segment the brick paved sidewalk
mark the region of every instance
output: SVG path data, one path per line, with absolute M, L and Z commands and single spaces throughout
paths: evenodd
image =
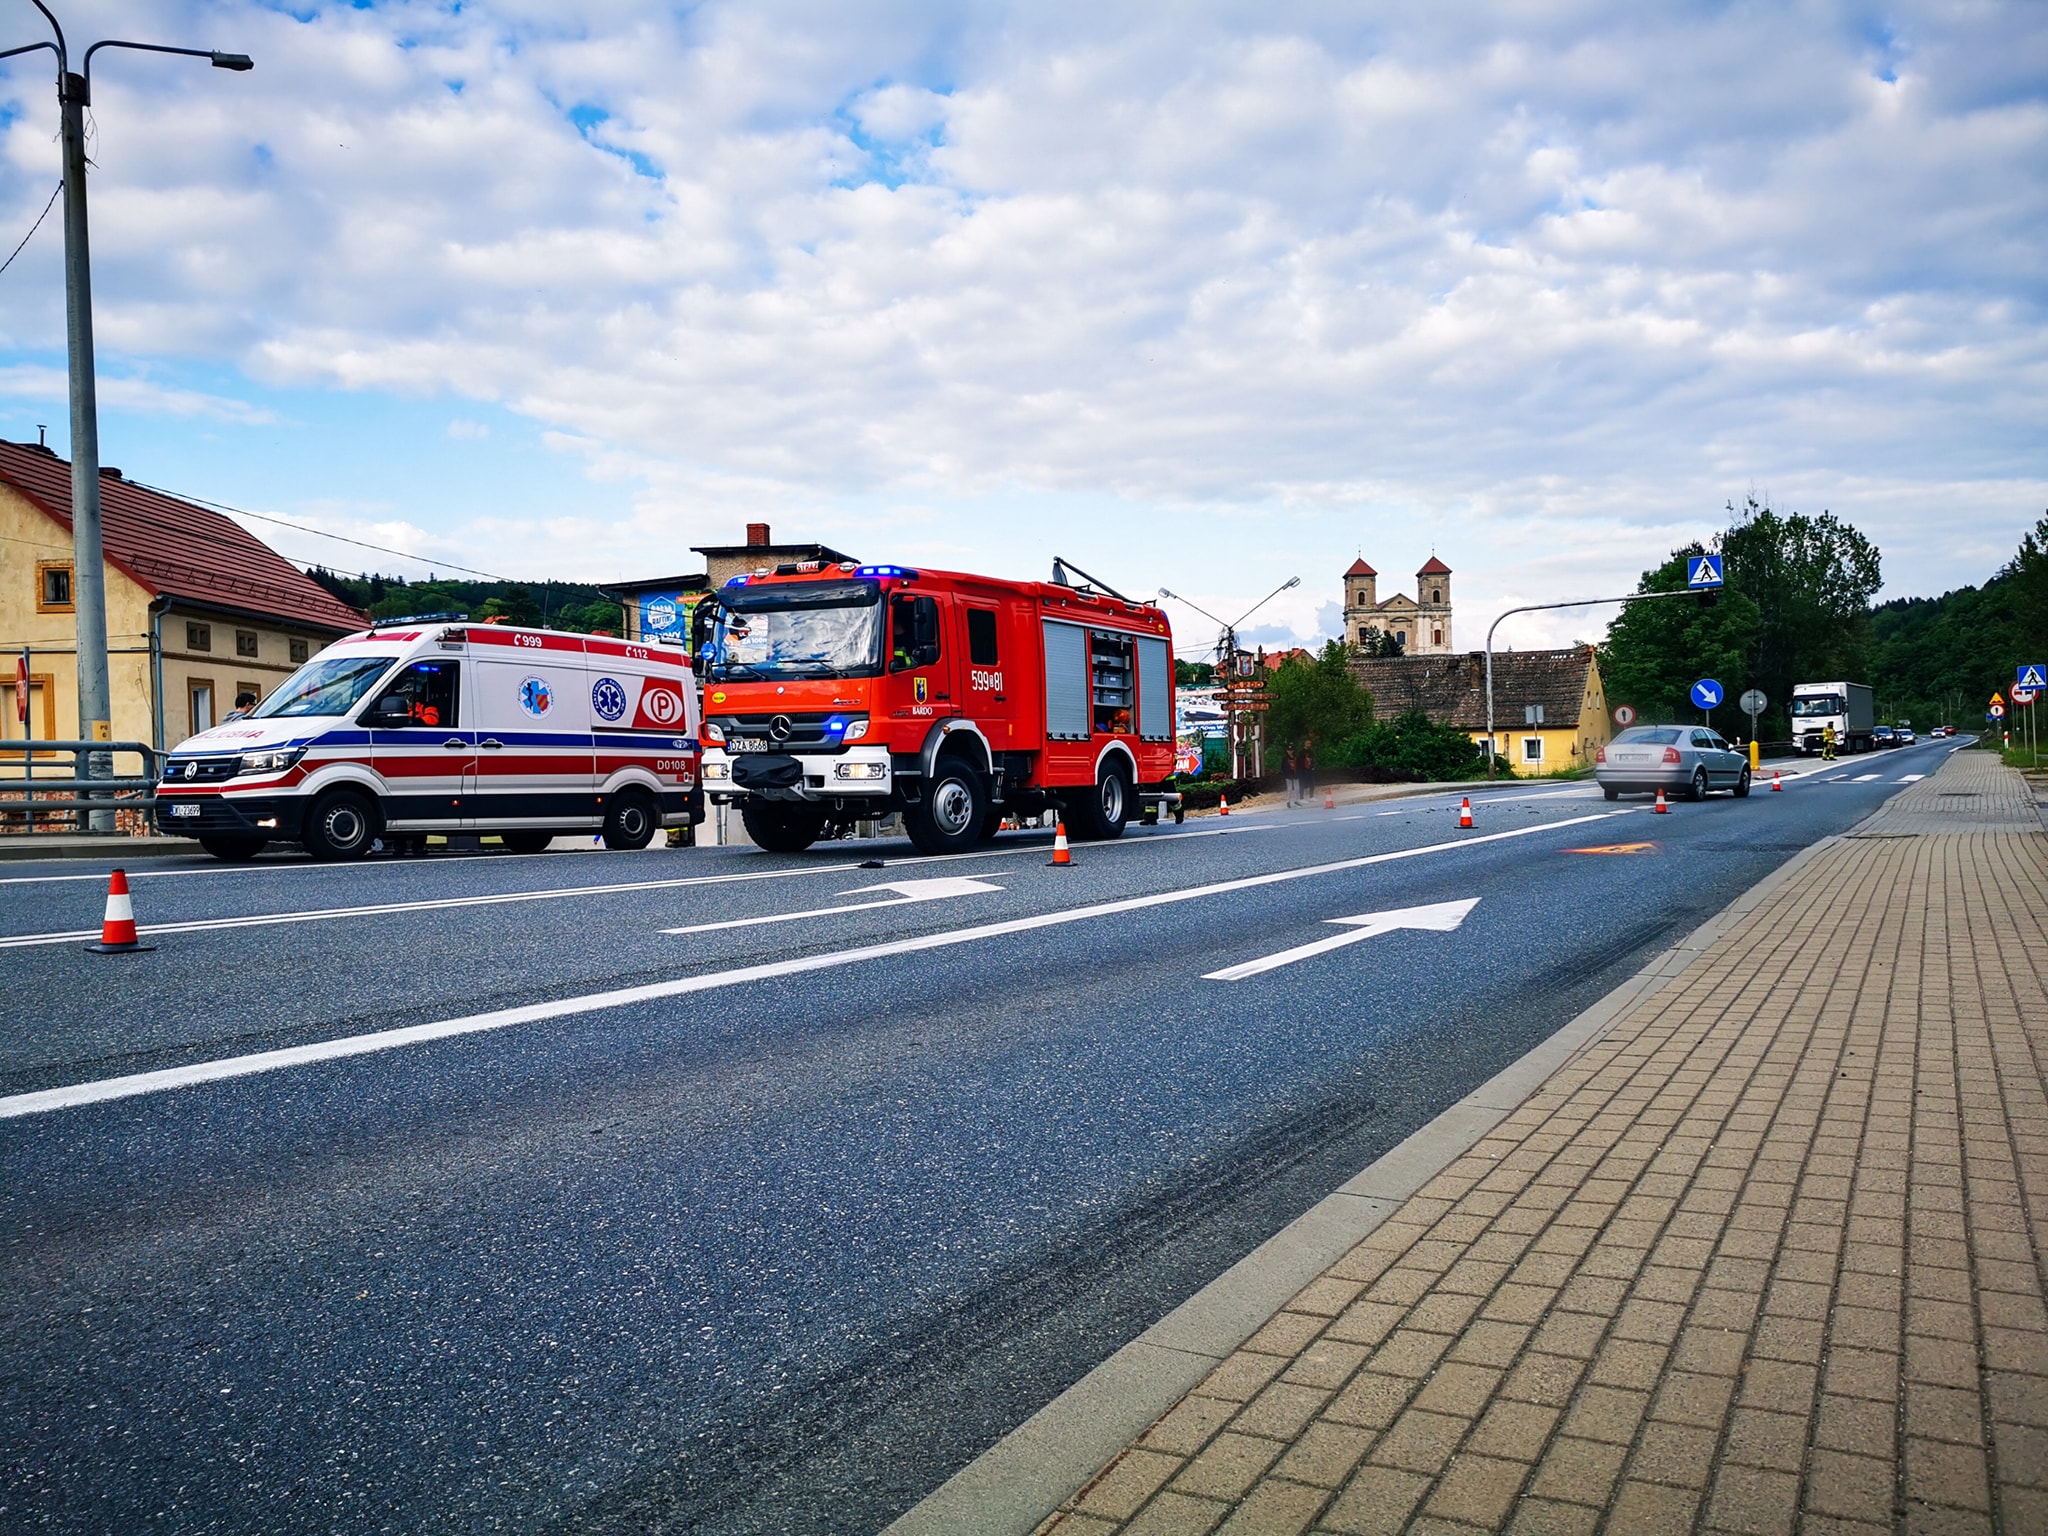
M 1549 1532 L 2048 1532 L 2048 1329 L 2042 1251 L 2048 1247 L 2048 838 L 2025 787 L 1986 752 L 1965 752 L 1850 835 L 1825 846 L 1664 989 L 1642 1001 L 1311 1285 L 1042 1527 L 1045 1533 Z

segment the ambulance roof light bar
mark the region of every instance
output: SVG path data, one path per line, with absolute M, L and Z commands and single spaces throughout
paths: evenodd
M 373 631 L 386 628 L 442 622 L 466 622 L 470 616 L 466 613 L 439 612 L 426 614 L 374 619 L 370 627 Z

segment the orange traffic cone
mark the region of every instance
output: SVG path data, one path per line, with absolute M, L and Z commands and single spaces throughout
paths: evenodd
M 1072 861 L 1066 832 L 1063 820 L 1056 823 L 1056 833 L 1051 862 L 1051 867 L 1072 867 Z
M 117 868 L 111 872 L 110 883 L 104 914 L 101 942 L 86 946 L 89 951 L 97 953 L 128 953 L 152 950 L 154 946 L 139 944 L 129 887 L 124 870 Z
M 1459 816 L 1459 827 L 1464 828 L 1470 828 L 1474 825 L 1469 797 L 1462 797 Z
M 1326 788 L 1326 793 L 1324 807 L 1327 810 L 1334 810 L 1336 807 L 1333 788 Z
M 1782 792 L 1782 786 L 1781 777 L 1779 771 L 1774 770 L 1772 788 L 1772 792 Z
M 1230 810 L 1227 800 L 1227 796 L 1219 795 L 1219 815 L 1226 816 L 1230 815 Z
M 1656 799 L 1652 811 L 1657 814 L 1668 814 L 1668 807 L 1663 789 L 1659 788 L 1656 793 Z

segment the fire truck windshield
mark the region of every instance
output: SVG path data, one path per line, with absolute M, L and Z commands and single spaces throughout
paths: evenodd
M 873 673 L 879 670 L 882 610 L 877 586 L 866 581 L 765 587 L 721 595 L 721 605 L 710 638 L 709 677 L 722 681 L 780 677 L 819 677 Z

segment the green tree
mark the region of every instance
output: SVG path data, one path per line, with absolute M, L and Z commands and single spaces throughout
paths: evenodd
M 1357 647 L 1358 653 L 1368 658 L 1395 658 L 1406 654 L 1399 637 L 1376 626 L 1366 626 Z
M 1371 699 L 1349 668 L 1354 654 L 1344 642 L 1333 639 L 1313 658 L 1291 656 L 1273 673 L 1268 686 L 1269 703 L 1265 726 L 1269 766 L 1278 766 L 1282 752 L 1312 741 L 1327 751 L 1362 729 L 1372 718 Z
M 1711 677 L 1723 683 L 1731 700 L 1751 681 L 1749 660 L 1760 625 L 1758 605 L 1731 583 L 1709 607 L 1683 596 L 1628 604 L 1611 625 L 1599 661 L 1608 701 L 1632 706 L 1644 722 L 1696 720 L 1698 712 L 1689 695 L 1695 680 Z M 1637 590 L 1646 593 L 1681 593 L 1686 591 L 1690 558 L 1708 552 L 1697 542 L 1674 552 L 1662 566 L 1642 574 Z
M 1341 765 L 1362 769 L 1369 778 L 1390 781 L 1444 782 L 1481 777 L 1485 771 L 1484 755 L 1468 731 L 1452 725 L 1433 722 L 1423 712 L 1413 710 L 1393 720 L 1370 724 L 1338 745 L 1334 760 Z M 1501 777 L 1514 777 L 1504 760 L 1495 769 Z
M 1176 659 L 1174 664 L 1176 687 L 1209 686 L 1216 680 L 1214 664 Z
M 1747 659 L 1745 683 L 1762 689 L 1772 701 L 1774 716 L 1786 706 L 1795 682 L 1841 679 L 1869 681 L 1872 637 L 1870 605 L 1881 584 L 1880 552 L 1862 533 L 1832 515 L 1781 514 L 1751 497 L 1739 511 L 1730 505 L 1731 524 L 1720 540 L 1728 587 L 1754 601 L 1759 616 Z

